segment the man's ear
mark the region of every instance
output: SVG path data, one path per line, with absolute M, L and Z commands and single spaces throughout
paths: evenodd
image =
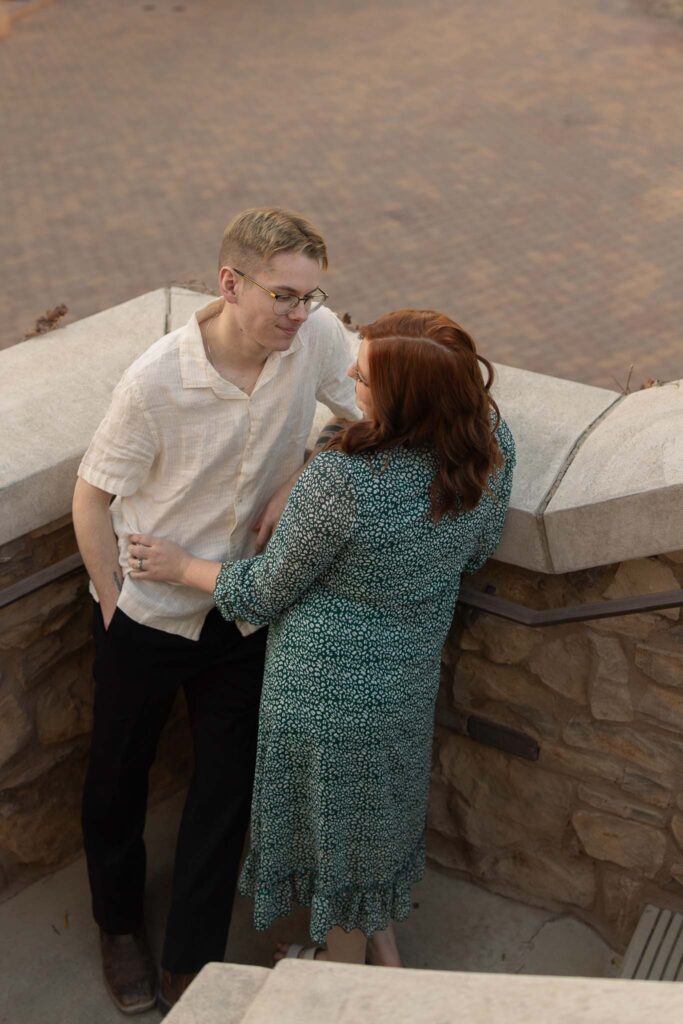
M 219 270 L 219 284 L 220 292 L 225 301 L 235 305 L 237 299 L 235 289 L 240 277 L 235 273 L 231 267 L 225 266 Z

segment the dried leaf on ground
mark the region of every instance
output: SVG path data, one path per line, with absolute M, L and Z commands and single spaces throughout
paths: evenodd
M 33 329 L 25 333 L 24 338 L 27 339 L 46 333 L 54 329 L 62 318 L 68 313 L 68 307 L 63 303 L 58 305 L 51 310 L 47 311 L 35 321 L 35 325 Z

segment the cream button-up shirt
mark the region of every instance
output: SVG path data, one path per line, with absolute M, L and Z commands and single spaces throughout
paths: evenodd
M 181 585 L 133 579 L 128 573 L 127 544 L 131 533 L 144 532 L 173 540 L 200 557 L 221 561 L 250 557 L 254 552 L 254 523 L 277 488 L 302 464 L 318 400 L 339 417 L 358 419 L 353 381 L 345 375 L 351 359 L 344 329 L 335 314 L 323 306 L 304 322 L 288 351 L 270 353 L 250 396 L 220 376 L 206 358 L 199 323 L 220 310 L 223 300 L 217 300 L 195 314 L 185 326 L 161 338 L 131 365 L 117 386 L 108 411 L 83 458 L 77 474 L 89 483 L 116 496 L 110 507 L 125 581 L 117 605 L 134 621 L 195 640 L 213 603 L 212 596 Z M 238 622 L 245 636 L 255 628 Z

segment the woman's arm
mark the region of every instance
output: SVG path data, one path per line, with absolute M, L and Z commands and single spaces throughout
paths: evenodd
M 129 562 L 132 577 L 144 580 L 162 580 L 181 583 L 211 593 L 221 614 L 228 620 L 240 619 L 256 625 L 266 624 L 298 599 L 329 566 L 352 534 L 356 515 L 356 495 L 346 464 L 346 457 L 335 452 L 322 452 L 306 469 L 295 486 L 278 525 L 264 553 L 248 559 L 221 563 L 197 558 L 173 542 L 143 534 L 132 535 L 129 547 Z
M 214 593 L 215 604 L 226 619 L 239 619 L 258 625 L 268 623 L 297 600 L 330 565 L 353 532 L 356 516 L 356 493 L 348 469 L 348 457 L 336 452 L 322 452 L 308 466 L 295 485 L 276 529 L 264 553 L 249 559 L 224 563 L 219 572 Z
M 207 560 L 195 557 L 178 545 L 170 541 L 145 534 L 132 534 L 128 545 L 130 576 L 143 580 L 177 582 L 208 593 L 213 593 L 221 566 L 220 562 Z

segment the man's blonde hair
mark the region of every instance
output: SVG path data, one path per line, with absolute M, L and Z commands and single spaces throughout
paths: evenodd
M 328 263 L 327 249 L 323 238 L 311 223 L 298 214 L 278 208 L 254 208 L 243 211 L 233 218 L 225 228 L 219 254 L 219 270 L 224 266 L 253 270 L 257 264 L 267 262 L 278 253 L 295 252 L 318 261 L 323 270 L 327 269 Z

